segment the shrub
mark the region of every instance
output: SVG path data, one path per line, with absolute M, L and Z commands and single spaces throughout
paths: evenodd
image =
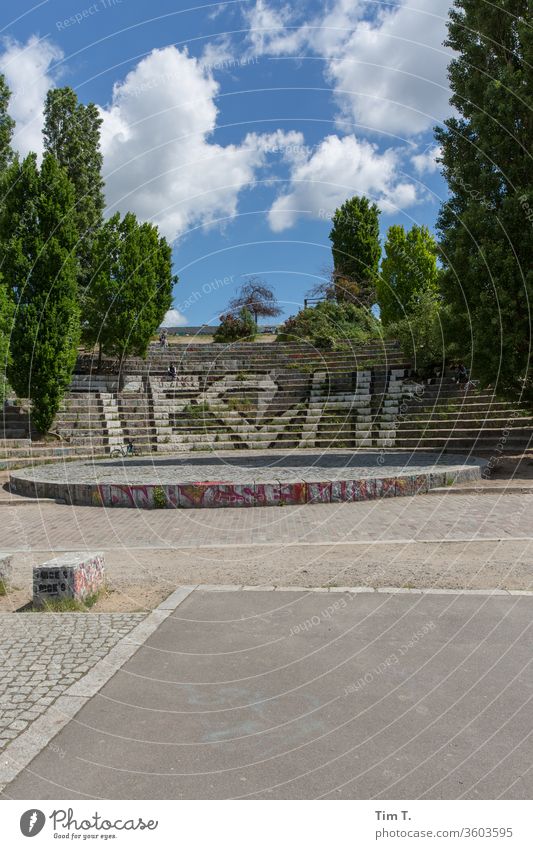
M 246 339 L 252 342 L 256 335 L 256 327 L 253 316 L 247 308 L 243 307 L 238 314 L 230 313 L 220 316 L 220 325 L 216 330 L 213 337 L 213 341 L 217 343 L 227 343 Z
M 167 500 L 165 492 L 161 486 L 156 486 L 153 491 L 153 503 L 155 508 L 166 508 L 167 504 Z
M 333 301 L 323 301 L 316 306 L 303 309 L 296 315 L 289 318 L 281 328 L 277 336 L 277 341 L 285 342 L 290 341 L 306 341 L 310 342 L 319 349 L 330 350 L 350 342 L 362 343 L 372 340 L 381 338 L 381 326 L 379 322 L 370 310 L 348 303 L 337 303 Z
M 207 402 L 194 403 L 196 402 L 190 402 L 186 404 L 183 410 L 183 415 L 184 415 L 190 418 L 204 418 L 205 413 L 209 412 L 210 408 Z

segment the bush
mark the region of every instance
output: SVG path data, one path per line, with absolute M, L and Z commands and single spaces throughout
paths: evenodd
M 163 509 L 167 507 L 167 498 L 164 489 L 160 486 L 156 486 L 153 491 L 153 501 L 154 507 L 159 509 Z
M 370 310 L 348 303 L 337 303 L 333 301 L 324 301 L 313 307 L 303 309 L 295 316 L 290 317 L 281 328 L 277 336 L 277 341 L 286 342 L 309 341 L 317 348 L 324 350 L 330 350 L 351 342 L 361 343 L 381 338 L 381 325 Z
M 189 418 L 204 418 L 205 414 L 209 412 L 210 408 L 209 404 L 205 402 L 198 403 L 193 401 L 186 404 L 182 411 L 185 416 Z
M 213 336 L 213 341 L 217 343 L 228 343 L 246 339 L 252 342 L 256 335 L 256 327 L 254 319 L 250 311 L 243 307 L 238 314 L 230 313 L 220 316 L 220 324 Z

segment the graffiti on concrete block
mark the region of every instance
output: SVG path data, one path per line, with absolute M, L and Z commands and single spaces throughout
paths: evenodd
M 279 483 L 256 483 L 254 486 L 254 494 L 256 506 L 279 506 L 280 502 L 280 487 Z
M 47 601 L 67 598 L 82 601 L 101 590 L 104 585 L 105 571 L 103 554 L 67 554 L 33 568 L 33 598 L 34 604 L 40 606 Z
M 332 487 L 331 482 L 327 481 L 325 482 L 309 482 L 306 484 L 307 500 L 308 503 L 331 503 L 331 495 Z
M 220 507 L 242 507 L 255 506 L 255 493 L 253 485 L 237 484 L 220 484 L 216 486 L 213 506 Z
M 302 504 L 306 503 L 306 483 L 302 482 L 290 483 L 280 482 L 280 504 L 293 505 Z

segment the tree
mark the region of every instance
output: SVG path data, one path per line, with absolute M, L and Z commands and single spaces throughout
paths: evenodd
M 14 310 L 14 302 L 7 287 L 4 283 L 0 274 L 0 403 L 4 402 L 8 386 L 7 381 L 7 370 L 11 360 L 10 343 Z
M 397 321 L 389 324 L 386 329 L 388 337 L 399 341 L 403 352 L 406 358 L 413 362 L 415 369 L 425 372 L 435 367 L 443 368 L 447 353 L 442 328 L 442 305 L 438 294 L 431 287 L 414 293 L 411 300 L 407 305 L 405 315 Z
M 8 190 L 3 212 L 1 229 L 5 242 L 3 269 L 6 284 L 13 294 L 16 303 L 11 341 L 11 361 L 8 365 L 8 379 L 19 396 L 31 398 L 33 419 L 38 429 L 45 432 L 49 429 L 63 396 L 69 385 L 76 359 L 80 332 L 79 308 L 77 294 L 77 264 L 75 251 L 78 235 L 72 211 L 75 203 L 74 189 L 65 171 L 50 153 L 45 153 L 40 171 L 34 154 L 30 154 L 21 164 L 17 159 L 8 171 Z
M 0 73 L 0 174 L 2 174 L 12 161 L 13 157 L 13 152 L 11 146 L 11 140 L 15 123 L 8 113 L 8 109 L 11 93 L 5 81 L 4 75 Z
M 371 306 L 375 301 L 375 288 L 381 252 L 379 237 L 379 210 L 376 204 L 370 204 L 369 198 L 354 196 L 337 209 L 332 220 L 333 225 L 329 237 L 332 243 L 334 287 L 336 300 L 357 303 L 365 308 Z
M 242 308 L 246 308 L 253 316 L 256 328 L 260 317 L 274 317 L 280 315 L 282 311 L 272 290 L 263 281 L 256 277 L 252 277 L 242 286 L 237 296 L 231 301 L 229 306 L 231 311 L 235 313 L 239 312 Z
M 380 327 L 379 323 L 370 310 L 348 303 L 337 303 L 333 301 L 323 301 L 316 306 L 303 309 L 295 316 L 290 317 L 280 329 L 276 340 L 282 342 L 288 341 L 297 342 L 307 341 L 320 349 L 332 349 L 352 342 L 361 343 L 380 338 Z
M 233 312 L 228 313 L 220 316 L 220 324 L 213 336 L 213 341 L 217 343 L 229 343 L 241 340 L 253 341 L 255 337 L 257 329 L 256 321 L 250 310 L 246 307 L 242 307 L 237 315 Z
M 133 213 L 127 213 L 121 221 L 118 213 L 102 225 L 96 236 L 94 245 L 95 261 L 95 272 L 84 310 L 84 335 L 91 345 L 98 343 L 102 352 L 122 358 L 128 355 L 145 356 L 151 338 L 161 323 L 172 302 L 172 288 L 177 279 L 172 273 L 171 248 L 165 239 L 159 235 L 157 227 L 148 223 L 139 223 Z
M 75 188 L 76 200 L 74 213 L 80 241 L 77 250 L 79 265 L 80 284 L 83 288 L 90 284 L 93 272 L 93 242 L 97 231 L 101 224 L 104 207 L 104 182 L 101 175 L 102 157 L 100 146 L 100 129 L 102 121 L 97 107 L 92 103 L 86 105 L 79 103 L 76 93 L 69 87 L 49 90 L 45 104 L 45 122 L 43 132 L 45 149 L 53 154 L 66 171 Z
M 3 205 L 7 187 L 5 183 L 5 174 L 6 170 L 13 160 L 13 152 L 11 146 L 11 140 L 14 126 L 14 122 L 8 113 L 8 109 L 11 93 L 2 74 L 0 74 L 0 207 Z M 10 358 L 10 342 L 11 330 L 14 308 L 14 303 L 9 289 L 4 283 L 0 273 L 0 403 L 4 403 L 7 386 L 7 380 L 6 376 L 7 368 Z
M 437 244 L 427 227 L 414 225 L 407 233 L 402 225 L 392 225 L 388 230 L 385 245 L 385 255 L 381 264 L 381 274 L 377 281 L 376 287 L 381 319 L 384 326 L 403 318 L 414 295 L 429 290 L 437 292 L 438 271 L 436 262 L 437 252 Z
M 520 388 L 529 368 L 531 347 L 531 305 L 533 301 L 533 173 L 531 155 L 531 139 L 533 131 L 533 36 L 528 0 L 507 0 L 491 5 L 479 0 L 456 0 L 449 19 L 447 45 L 457 52 L 448 69 L 452 104 L 460 115 L 449 119 L 435 133 L 442 150 L 441 160 L 452 197 L 441 207 L 438 223 L 443 267 L 442 290 L 450 318 L 446 332 L 476 376 L 504 391 Z

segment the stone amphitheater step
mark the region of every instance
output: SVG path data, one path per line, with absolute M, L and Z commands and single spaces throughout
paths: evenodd
M 488 426 L 475 427 L 473 428 L 464 427 L 460 422 L 455 428 L 446 427 L 408 428 L 400 427 L 394 431 L 402 438 L 415 437 L 417 434 L 429 437 L 443 436 L 447 434 L 454 437 L 465 437 L 470 436 L 473 438 L 478 434 L 483 435 L 488 438 L 498 439 L 502 437 L 502 428 L 496 428 Z M 531 436 L 533 432 L 531 424 L 525 426 L 505 428 L 505 434 L 509 434 L 513 436 L 520 437 L 527 435 Z
M 32 458 L 36 457 L 52 459 L 73 456 L 79 456 L 80 454 L 87 453 L 88 445 L 78 446 L 68 443 L 37 443 L 33 442 L 28 446 L 20 447 L 9 445 L 3 449 L 0 448 L 0 459 L 13 458 Z
M 360 346 L 352 351 L 318 352 L 306 344 L 239 343 L 235 345 L 175 345 L 164 351 L 154 346 L 145 361 L 133 357 L 124 364 L 122 374 L 126 389 L 116 392 L 119 380 L 114 363 L 107 363 L 111 374 L 95 375 L 88 373 L 77 375 L 56 419 L 55 428 L 77 452 L 90 447 L 103 455 L 131 438 L 140 450 L 161 452 L 205 447 L 245 449 L 249 447 L 316 447 L 339 446 L 370 447 L 405 444 L 407 448 L 463 446 L 465 451 L 482 444 L 490 448 L 506 427 L 513 444 L 527 444 L 533 421 L 531 413 L 521 405 L 496 398 L 488 391 L 463 393 L 447 372 L 438 380 L 418 386 L 407 379 L 409 366 L 396 343 Z M 164 375 L 170 362 L 178 364 L 178 379 L 171 383 Z M 80 359 L 87 373 L 91 358 Z

